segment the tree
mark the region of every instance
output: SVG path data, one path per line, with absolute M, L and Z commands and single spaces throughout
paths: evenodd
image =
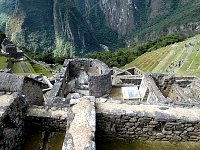
M 70 42 L 60 37 L 57 37 L 56 43 L 56 47 L 53 53 L 54 53 L 54 57 L 61 57 L 72 58 L 74 54 L 75 49 L 74 45 Z

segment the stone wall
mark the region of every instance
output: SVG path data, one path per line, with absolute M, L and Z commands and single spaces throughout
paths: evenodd
M 179 102 L 183 102 L 181 103 L 185 102 L 189 103 L 189 97 L 187 96 L 186 95 L 179 85 L 177 84 L 173 84 L 171 88 L 170 92 L 168 96 L 170 98 L 174 100 L 172 101 Z
M 200 141 L 200 110 L 198 109 L 170 108 L 152 105 L 153 106 L 145 105 L 136 105 L 118 104 L 106 103 L 104 104 L 97 104 L 97 130 L 96 134 L 97 138 L 120 139 L 128 139 L 135 140 L 133 139 L 146 140 L 152 140 L 173 141 Z
M 96 121 L 96 119 L 95 102 L 94 104 L 95 97 L 84 97 L 80 99 L 80 102 L 75 105 L 71 107 L 71 111 L 72 111 L 74 115 L 73 119 L 72 117 L 69 117 L 69 122 L 68 124 L 64 142 L 63 143 L 62 150 L 94 150 L 96 149 L 95 142 Z
M 124 75 L 133 75 L 131 73 L 125 70 L 117 68 L 118 67 L 113 67 L 111 71 L 111 74 L 115 76 Z
M 143 73 L 141 70 L 135 67 L 132 68 L 127 69 L 127 71 L 131 73 L 133 75 L 142 75 Z
M 32 104 L 42 105 L 44 101 L 43 99 L 43 95 L 42 90 L 45 88 L 47 88 L 47 85 L 43 83 L 33 79 L 27 77 L 21 76 L 16 75 L 7 73 L 0 73 L 0 91 L 14 92 L 18 92 L 21 94 L 19 95 L 24 95 L 26 99 L 27 103 L 27 104 L 31 105 Z
M 47 106 L 51 106 L 51 105 L 53 101 L 56 97 L 65 97 L 63 96 L 67 95 L 67 80 L 69 76 L 69 62 L 67 61 L 65 61 L 64 66 L 60 71 L 55 78 L 56 78 L 56 81 L 51 90 L 46 94 L 46 98 L 45 105 Z
M 66 60 L 63 65 L 64 67 L 69 66 L 69 76 L 72 77 L 76 77 L 80 71 L 80 70 L 84 70 L 88 74 L 89 90 L 90 95 L 97 97 L 100 97 L 109 93 L 111 93 L 110 92 L 112 88 L 111 75 L 111 71 L 108 66 L 104 63 L 98 60 L 90 59 L 76 59 L 72 60 Z
M 28 105 L 43 105 L 44 101 L 43 97 L 43 93 L 42 90 L 48 87 L 47 86 L 47 85 L 30 78 L 26 77 L 25 77 L 23 86 L 21 92 L 22 95 L 25 95 L 26 100 Z
M 1 107 L 0 110 L 5 109 L 5 111 L 2 115 L 1 113 L 0 124 L 0 149 L 4 150 L 17 149 L 22 149 L 22 146 L 24 142 L 24 121 L 26 108 L 25 104 L 25 100 L 23 97 L 19 97 L 16 92 L 13 97 L 10 101 L 11 103 L 6 107 Z
M 60 110 L 55 108 L 47 109 L 46 110 L 44 106 L 33 106 L 29 108 L 28 107 L 26 118 L 26 128 L 30 128 L 29 129 L 33 127 L 34 129 L 37 128 L 41 130 L 49 131 L 53 132 L 57 132 L 64 131 L 66 130 L 67 120 L 67 119 L 69 116 L 69 114 L 67 108 Z
M 98 76 L 90 76 L 89 79 L 89 89 L 90 95 L 97 97 L 100 97 L 104 95 L 109 94 L 112 88 L 111 79 L 111 73 L 109 73 L 104 75 Z
M 142 80 L 142 76 L 138 76 L 128 75 L 118 75 L 116 76 L 112 76 L 112 81 L 113 85 L 121 85 L 121 86 L 129 84 L 130 86 L 130 84 L 133 85 L 138 85 L 139 86 L 140 85 Z
M 167 97 L 170 91 L 172 84 L 174 84 L 176 80 L 175 76 L 171 75 L 161 74 L 151 74 L 150 77 L 151 75 L 151 79 L 152 77 L 154 81 L 157 86 L 164 96 Z
M 164 97 L 162 93 L 157 86 L 154 81 L 153 78 L 148 75 L 144 75 L 142 80 L 141 85 L 139 89 L 140 93 L 143 93 L 140 95 L 145 96 L 148 91 L 147 103 L 150 104 L 161 104 L 166 102 L 167 101 L 165 97 Z M 142 99 L 144 98 L 143 96 Z

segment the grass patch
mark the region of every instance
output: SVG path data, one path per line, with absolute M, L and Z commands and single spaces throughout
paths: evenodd
M 194 37 L 190 38 L 185 41 L 171 45 L 168 46 L 151 52 L 148 52 L 139 57 L 132 62 L 123 67 L 123 68 L 128 69 L 126 68 L 136 67 L 145 72 L 164 73 L 172 73 L 185 76 L 186 75 L 195 76 L 193 75 L 200 77 L 200 46 L 199 48 L 200 35 L 196 35 L 194 39 Z M 182 61 L 183 60 L 183 64 L 180 68 L 179 66 L 179 62 Z M 192 43 L 194 45 L 192 46 L 185 46 L 185 44 L 188 45 L 188 43 Z
M 7 62 L 7 58 L 4 56 L 0 56 L 0 69 L 6 69 L 8 64 Z
M 35 72 L 39 74 L 42 74 L 49 77 L 53 75 L 52 74 L 39 65 L 37 64 L 32 64 L 32 66 Z
M 28 67 L 30 72 L 34 74 L 36 73 L 29 61 L 24 61 L 25 65 Z
M 172 142 L 172 143 L 165 141 L 132 141 L 134 140 L 126 141 L 121 140 L 111 141 L 106 140 L 102 141 L 97 141 L 97 150 L 199 150 L 200 144 L 196 142 L 197 143 L 191 142 Z
M 12 73 L 19 74 L 20 74 L 24 73 L 23 68 L 21 66 L 20 62 L 15 62 L 12 67 Z

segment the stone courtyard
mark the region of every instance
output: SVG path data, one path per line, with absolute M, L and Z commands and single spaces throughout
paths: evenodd
M 55 83 L 51 86 L 42 82 L 26 77 L 5 73 L 0 73 L 0 122 L 1 126 L 0 131 L 0 149 L 23 149 L 26 135 L 25 129 L 33 127 L 54 132 L 65 132 L 65 137 L 62 146 L 62 150 L 92 150 L 96 149 L 95 141 L 98 139 L 117 139 L 148 140 L 171 141 L 189 141 L 198 142 L 200 139 L 200 81 L 198 77 L 177 77 L 171 74 L 146 74 L 136 68 L 131 68 L 127 70 L 122 70 L 118 68 L 110 68 L 101 61 L 92 59 L 69 59 L 64 62 L 63 67 L 55 77 Z

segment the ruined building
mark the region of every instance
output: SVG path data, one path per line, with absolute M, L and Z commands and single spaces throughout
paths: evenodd
M 17 47 L 15 47 L 17 46 L 13 44 L 9 39 L 5 38 L 1 44 L 2 50 L 1 48 L 0 54 L 6 55 L 7 56 L 16 58 L 20 58 L 24 56 L 23 52 Z
M 55 131 L 62 131 L 66 132 L 62 148 L 64 150 L 92 150 L 96 149 L 95 140 L 100 139 L 127 139 L 177 141 L 200 141 L 200 82 L 199 78 L 193 77 L 177 77 L 173 75 L 159 74 L 145 74 L 136 68 L 131 68 L 127 70 L 123 70 L 116 68 L 109 69 L 106 64 L 98 60 L 90 59 L 74 59 L 65 61 L 63 67 L 56 76 L 54 85 L 50 89 L 48 85 L 27 77 L 23 77 L 15 75 L 3 73 L 0 74 L 0 115 L 1 113 L 0 122 L 1 126 L 0 131 L 0 149 L 23 149 L 25 134 L 24 130 L 28 127 L 34 126 L 42 130 Z

